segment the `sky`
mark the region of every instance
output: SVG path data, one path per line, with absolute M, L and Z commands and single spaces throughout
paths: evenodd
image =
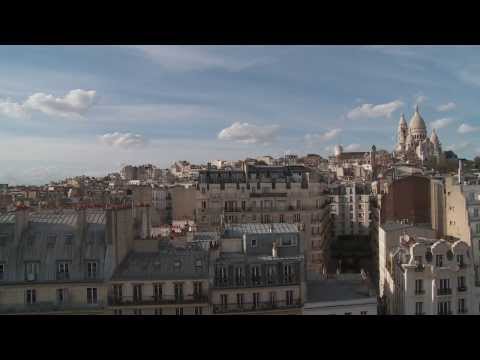
M 435 126 L 444 150 L 453 150 L 460 156 L 470 158 L 480 154 L 480 109 L 478 105 L 480 89 L 480 46 L 137 46 L 0 46 L 0 182 L 12 184 L 41 184 L 75 175 L 101 176 L 111 172 L 118 172 L 123 165 L 149 163 L 165 168 L 177 160 L 205 163 L 217 159 L 231 160 L 264 155 L 280 156 L 286 153 L 331 155 L 336 143 L 351 151 L 368 151 L 373 144 L 379 149 L 393 151 L 400 114 L 404 113 L 408 123 L 417 104 L 430 132 Z

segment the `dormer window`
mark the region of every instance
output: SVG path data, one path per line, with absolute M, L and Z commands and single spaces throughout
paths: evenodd
M 436 266 L 441 267 L 443 266 L 443 255 L 436 255 Z

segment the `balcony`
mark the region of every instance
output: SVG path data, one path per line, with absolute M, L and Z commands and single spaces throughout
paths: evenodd
M 108 296 L 108 306 L 120 306 L 157 305 L 180 304 L 185 304 L 204 303 L 208 302 L 208 296 L 203 294 L 197 295 L 188 295 L 190 296 L 177 297 L 173 295 L 153 296 L 148 296 L 140 298 L 136 298 L 132 296 L 124 296 L 120 297 Z
M 464 285 L 462 286 L 458 286 L 457 291 L 459 292 L 463 292 L 467 291 L 467 287 Z
M 462 308 L 464 309 L 459 309 L 458 312 L 458 314 L 467 314 L 467 312 L 468 312 L 466 308 Z
M 451 311 L 442 312 L 438 312 L 437 315 L 452 315 L 452 311 L 450 310 Z
M 236 304 L 238 303 L 222 304 L 213 304 L 213 313 L 216 314 L 241 313 L 246 312 L 253 312 L 257 311 L 259 312 L 266 311 L 279 310 L 293 308 L 298 308 L 303 306 L 303 302 L 299 299 L 298 299 L 288 304 L 286 301 L 277 301 L 273 303 L 269 301 L 267 302 L 260 302 L 256 304 L 252 303 Z
M 437 295 L 441 296 L 444 295 L 451 295 L 452 293 L 452 289 L 450 288 L 439 288 L 437 291 Z
M 279 278 L 276 276 L 269 278 L 262 277 L 255 279 L 249 278 L 244 281 L 240 283 L 236 281 L 227 279 L 215 279 L 214 288 L 221 288 L 225 289 L 230 288 L 241 288 L 264 287 L 280 286 L 289 285 L 299 285 L 300 283 L 299 277 L 294 275 L 289 276 L 291 277 L 285 277 Z

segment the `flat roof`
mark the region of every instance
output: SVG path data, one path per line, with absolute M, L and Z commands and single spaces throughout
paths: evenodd
M 318 302 L 346 301 L 350 300 L 365 299 L 375 297 L 377 296 L 369 291 L 373 290 L 373 288 L 369 287 L 368 283 L 362 279 L 360 274 L 356 274 L 358 277 L 327 279 L 323 280 L 307 281 L 307 302 L 311 303 Z

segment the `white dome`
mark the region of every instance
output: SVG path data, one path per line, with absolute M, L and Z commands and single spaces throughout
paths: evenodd
M 413 116 L 410 121 L 409 125 L 409 129 L 412 130 L 426 130 L 426 126 L 424 121 L 420 114 L 419 115 L 418 104 L 415 110 L 415 112 Z

